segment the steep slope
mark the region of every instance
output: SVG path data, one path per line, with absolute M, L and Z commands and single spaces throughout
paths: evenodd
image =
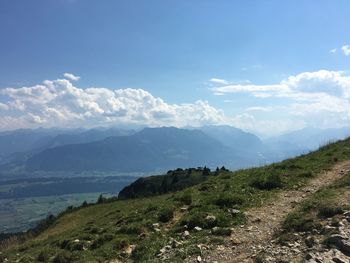
M 113 201 L 81 208 L 61 215 L 58 219 L 50 218 L 41 226 L 43 230 L 22 244 L 17 246 L 14 239 L 10 243 L 3 242 L 2 259 L 7 259 L 11 262 L 43 260 L 48 262 L 59 259 L 74 262 L 183 262 L 187 259 L 195 261 L 214 254 L 205 251 L 220 251 L 225 255 L 227 249 L 236 246 L 245 247 L 241 240 L 230 239 L 231 234 L 242 228 L 246 230 L 233 238 L 250 236 L 249 232 L 254 232 L 258 241 L 259 234 L 251 224 L 263 222 L 274 224 L 274 215 L 280 223 L 287 211 L 300 201 L 298 197 L 305 198 L 309 194 L 339 178 L 336 171 L 344 169 L 343 174 L 347 171 L 350 158 L 350 138 L 324 147 L 312 153 L 267 166 L 233 172 L 224 171 L 208 174 L 209 178 L 200 184 L 178 192 L 146 198 Z M 266 212 L 266 218 L 256 218 L 248 212 L 259 211 L 259 205 L 264 208 L 260 210 Z M 274 207 L 280 201 L 286 205 Z M 325 170 L 333 170 L 333 176 Z M 214 256 L 211 260 L 218 260 Z M 284 200 L 284 194 L 288 195 Z
M 131 136 L 113 137 L 107 138 L 101 141 L 84 144 L 75 144 L 57 147 L 45 150 L 29 159 L 27 163 L 28 169 L 32 171 L 36 170 L 53 171 L 93 171 L 91 170 L 130 172 L 164 170 L 179 167 L 188 167 L 199 166 L 203 164 L 210 166 L 214 166 L 227 163 L 229 161 L 233 164 L 238 159 L 230 149 L 224 147 L 221 143 L 199 131 L 195 130 L 192 131 L 174 128 L 147 128 Z
M 244 227 L 237 227 L 232 229 L 231 235 L 234 245 L 222 246 L 220 251 L 212 251 L 202 256 L 203 260 L 218 261 L 227 263 L 254 262 L 254 259 L 263 258 L 269 262 L 303 262 L 305 255 L 300 252 L 301 244 L 294 246 L 295 238 L 289 237 L 279 244 L 276 234 L 281 229 L 285 218 L 293 209 L 296 203 L 300 203 L 304 202 L 319 190 L 327 187 L 350 173 L 350 160 L 338 164 L 333 168 L 320 176 L 312 179 L 306 186 L 299 189 L 285 191 L 278 194 L 274 200 L 263 204 L 261 207 L 252 209 L 245 213 L 247 221 Z M 303 218 L 297 218 L 305 229 L 310 228 L 307 224 L 311 225 L 310 231 L 318 228 L 314 225 Z M 286 241 L 291 242 L 288 248 L 285 248 Z M 284 253 L 279 254 L 275 251 L 283 251 Z M 296 233 L 292 232 L 291 235 L 295 236 Z M 329 211 L 333 207 L 329 205 Z M 187 262 L 193 262 L 189 258 Z M 343 212 L 335 212 L 340 214 Z M 303 230 L 298 232 L 304 232 Z

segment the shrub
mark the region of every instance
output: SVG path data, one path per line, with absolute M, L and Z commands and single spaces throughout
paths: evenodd
M 198 189 L 199 191 L 204 192 L 210 192 L 208 191 L 213 190 L 214 186 L 212 184 L 208 183 L 203 183 Z
M 267 175 L 263 175 L 258 177 L 252 181 L 251 186 L 252 186 L 261 190 L 270 190 L 281 187 L 282 185 L 282 181 L 281 177 L 277 174 L 269 174 Z
M 161 222 L 169 222 L 174 216 L 174 208 L 170 207 L 172 208 L 164 208 L 159 212 L 158 219 Z
M 64 252 L 59 252 L 54 258 L 52 262 L 53 263 L 70 263 L 71 261 L 70 255 L 68 253 Z
M 94 240 L 91 245 L 91 248 L 94 249 L 101 247 L 106 241 L 111 241 L 114 237 L 113 235 L 109 234 L 103 234 L 103 235 Z M 75 249 L 78 250 L 80 249 Z
M 97 203 L 100 204 L 105 203 L 107 200 L 105 197 L 104 198 L 102 194 L 100 194 L 100 196 L 98 198 Z
M 158 209 L 156 205 L 152 204 L 149 204 L 146 209 L 147 214 L 149 212 L 157 211 L 156 210 Z
M 288 215 L 286 219 L 283 224 L 283 228 L 288 231 L 306 232 L 315 229 L 320 229 L 321 227 L 320 223 L 316 222 L 312 217 L 299 212 L 295 212 Z
M 120 228 L 118 232 L 124 234 L 131 234 L 140 235 L 143 231 L 143 229 L 141 225 L 134 224 L 132 225 L 124 226 Z
M 197 226 L 202 228 L 207 229 L 214 227 L 217 225 L 217 219 L 210 221 L 212 220 L 206 220 L 206 218 L 208 214 L 200 211 L 197 211 L 193 212 L 184 219 L 181 222 L 182 225 L 187 225 L 189 229 L 192 229 Z
M 343 211 L 340 207 L 327 205 L 324 205 L 318 208 L 318 216 L 321 217 L 329 218 L 334 216 L 338 214 L 342 214 L 343 212 Z
M 214 235 L 221 236 L 230 236 L 232 232 L 231 229 L 227 228 L 215 228 L 212 230 L 212 234 Z
M 184 193 L 175 197 L 175 201 L 177 201 L 182 204 L 186 205 L 190 205 L 192 202 L 192 197 L 191 193 L 187 192 L 185 193 Z
M 104 242 L 103 238 L 100 237 L 96 239 L 91 243 L 91 249 L 96 249 L 102 246 Z
M 300 173 L 297 175 L 300 177 L 310 178 L 313 177 L 313 173 L 310 171 L 304 171 Z
M 49 251 L 46 249 L 42 250 L 41 250 L 37 258 L 37 261 L 42 262 L 48 262 L 49 260 L 50 254 L 49 256 Z
M 144 244 L 140 244 L 139 246 L 138 244 L 132 252 L 132 259 L 136 262 L 152 262 L 150 261 L 149 261 L 152 257 L 153 256 L 152 253 L 150 255 L 150 250 L 148 245 Z
M 222 208 L 225 207 L 232 207 L 242 205 L 244 201 L 242 197 L 236 194 L 223 193 L 214 201 L 215 205 L 216 205 Z
M 114 244 L 113 243 L 113 248 L 119 250 L 121 250 L 127 248 L 129 245 L 129 241 L 124 239 L 120 240 L 116 240 Z
M 181 221 L 181 225 L 187 225 L 189 229 L 192 229 L 197 226 L 204 228 L 205 228 L 205 224 L 204 215 L 200 213 L 195 213 L 188 216 L 184 219 Z
M 134 261 L 132 262 L 155 262 L 154 257 L 157 253 L 158 254 L 160 249 L 166 245 L 163 241 L 155 238 L 151 238 L 144 242 L 137 244 L 135 248 L 132 252 L 131 256 Z

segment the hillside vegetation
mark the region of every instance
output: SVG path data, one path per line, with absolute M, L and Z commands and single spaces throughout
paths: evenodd
M 300 188 L 322 171 L 329 169 L 338 162 L 350 159 L 350 139 L 320 147 L 318 151 L 274 164 L 262 167 L 236 171 L 232 172 L 225 170 L 210 172 L 205 180 L 185 189 L 175 192 L 147 197 L 122 200 L 100 200 L 100 204 L 85 206 L 63 214 L 57 218 L 47 222 L 42 231 L 21 244 L 17 244 L 15 240 L 3 244 L 1 258 L 10 262 L 119 262 L 158 262 L 181 262 L 188 256 L 200 254 L 202 245 L 211 244 L 219 244 L 225 241 L 225 236 L 230 235 L 232 226 L 244 224 L 246 219 L 243 212 L 250 208 L 259 206 L 265 201 L 273 197 L 281 191 Z M 164 253 L 170 249 L 172 253 Z

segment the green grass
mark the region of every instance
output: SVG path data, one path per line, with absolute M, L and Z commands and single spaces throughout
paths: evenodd
M 328 186 L 321 189 L 302 202 L 296 210 L 288 214 L 282 226 L 282 231 L 278 232 L 279 239 L 282 243 L 288 241 L 293 237 L 293 232 L 309 232 L 314 229 L 319 230 L 323 230 L 322 220 L 332 218 L 332 219 L 336 225 L 336 216 L 343 213 L 346 210 L 350 208 L 350 205 L 342 205 L 338 202 L 345 190 L 349 191 L 350 183 L 350 172 L 341 179 Z
M 169 262 L 181 262 L 186 256 L 199 253 L 196 245 L 200 243 L 204 244 L 225 242 L 224 236 L 229 233 L 229 228 L 235 225 L 244 223 L 245 219 L 243 213 L 231 214 L 229 210 L 233 208 L 238 209 L 242 212 L 251 207 L 259 206 L 283 190 L 301 187 L 322 170 L 329 169 L 339 161 L 350 159 L 350 139 L 325 146 L 315 152 L 278 163 L 258 168 L 247 169 L 234 172 L 222 171 L 215 175 L 211 175 L 203 182 L 199 184 L 178 192 L 144 198 L 125 200 L 119 200 L 86 207 L 67 213 L 55 220 L 51 226 L 36 237 L 18 245 L 14 244 L 10 247 L 3 250 L 3 255 L 11 261 L 30 258 L 49 257 L 49 262 L 60 259 L 62 254 L 71 262 L 101 262 L 115 258 L 124 261 L 129 258 L 137 262 L 158 262 L 157 254 L 162 247 L 168 244 L 170 237 L 181 241 L 181 236 L 186 227 L 190 232 L 190 238 L 184 240 L 184 244 L 174 251 Z M 129 256 L 126 251 L 129 245 L 137 246 Z M 154 230 L 153 223 L 158 223 L 161 233 Z M 196 226 L 202 227 L 201 231 L 191 230 Z M 214 216 L 216 220 L 208 220 L 207 215 Z M 216 231 L 212 232 L 212 227 L 218 227 Z M 184 205 L 187 209 L 181 209 Z

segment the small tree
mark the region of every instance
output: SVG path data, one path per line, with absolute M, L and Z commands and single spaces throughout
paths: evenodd
M 168 182 L 167 178 L 165 177 L 164 177 L 162 182 L 161 185 L 161 193 L 167 193 L 169 191 Z
M 209 176 L 210 174 L 210 169 L 205 166 L 203 169 L 202 174 L 204 176 Z
M 173 176 L 172 183 L 170 184 L 175 184 L 179 181 L 178 174 L 174 174 Z
M 101 193 L 97 201 L 98 204 L 104 203 L 106 200 L 105 196 L 104 198 L 102 194 Z

